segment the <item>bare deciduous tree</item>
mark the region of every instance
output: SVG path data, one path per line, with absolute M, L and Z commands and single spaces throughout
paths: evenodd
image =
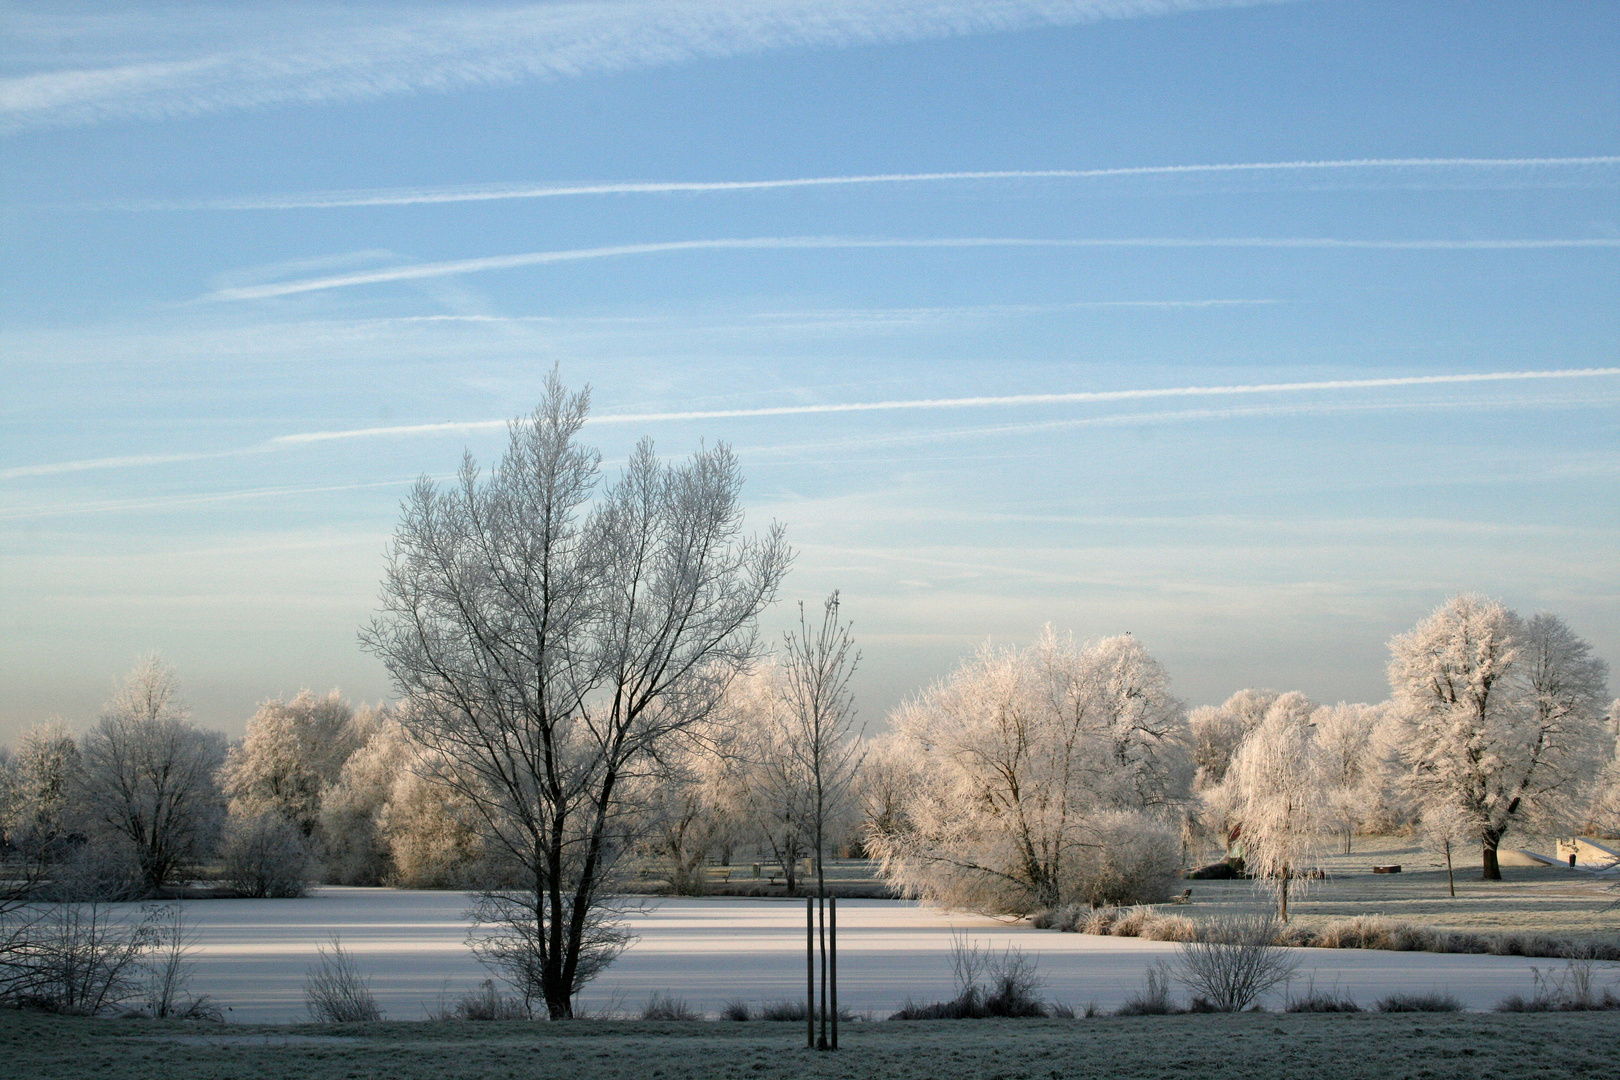
M 193 727 L 179 698 L 178 682 L 171 668 L 152 655 L 136 667 L 97 725 L 82 739 L 80 781 L 83 798 L 94 826 L 131 856 L 144 889 L 156 892 L 211 851 L 223 814 L 223 805 L 214 777 L 225 757 L 225 736 Z
M 741 474 L 728 448 L 704 449 L 683 465 L 665 466 L 645 440 L 595 506 L 600 455 L 576 441 L 588 409 L 588 392 L 570 395 L 553 372 L 536 412 L 511 424 L 508 452 L 486 480 L 467 454 L 457 483 L 444 490 L 424 477 L 412 491 L 396 534 L 382 590 L 383 611 L 362 634 L 363 644 L 383 660 L 410 705 L 401 715 L 418 740 L 456 764 L 443 778 L 476 808 L 498 853 L 521 870 L 522 888 L 485 894 L 480 916 L 494 927 L 483 954 L 525 991 L 542 997 L 551 1017 L 570 1017 L 576 992 L 617 955 L 626 940 L 613 916 L 609 887 L 642 819 L 633 798 L 637 777 L 656 768 L 656 749 L 713 710 L 729 682 L 757 653 L 756 615 L 773 599 L 790 557 L 778 528 L 757 539 L 742 534 Z

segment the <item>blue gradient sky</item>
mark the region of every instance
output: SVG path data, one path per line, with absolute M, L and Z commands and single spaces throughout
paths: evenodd
M 870 722 L 987 640 L 1027 641 L 1047 622 L 1082 636 L 1135 632 L 1195 704 L 1252 684 L 1299 689 L 1324 701 L 1383 697 L 1385 641 L 1460 589 L 1560 613 L 1611 662 L 1620 662 L 1620 7 L 1608 2 L 1307 2 L 784 0 L 514 5 L 4 5 L 0 27 L 0 364 L 0 741 L 52 714 L 84 727 L 140 653 L 158 649 L 178 669 L 200 721 L 236 732 L 262 698 L 336 686 L 359 700 L 388 695 L 386 674 L 357 647 L 401 497 L 414 476 L 453 472 L 463 446 L 490 462 L 505 438 L 495 422 L 531 408 L 548 369 L 595 388 L 595 440 L 612 466 L 645 433 L 670 455 L 723 439 L 741 455 L 753 521 L 782 520 L 799 554 L 786 601 L 842 590 L 865 656 L 857 691 Z M 1537 378 L 1423 381 L 1512 371 Z M 1212 386 L 1235 394 L 1142 393 Z

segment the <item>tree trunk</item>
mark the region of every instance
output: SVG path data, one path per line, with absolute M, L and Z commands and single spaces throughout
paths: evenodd
M 1288 908 L 1289 880 L 1286 869 L 1279 880 L 1278 887 L 1280 921 L 1286 923 L 1289 917 Z
M 1452 850 L 1452 845 L 1449 839 L 1445 841 L 1444 848 L 1447 866 L 1449 895 L 1454 898 L 1456 894 L 1455 889 L 1453 869 Z
M 1498 859 L 1498 842 L 1486 839 L 1483 844 L 1481 880 L 1498 881 L 1502 880 Z

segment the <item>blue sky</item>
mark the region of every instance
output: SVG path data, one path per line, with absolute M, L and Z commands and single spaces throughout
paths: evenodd
M 140 654 L 157 649 L 178 669 L 200 721 L 237 732 L 258 700 L 308 687 L 375 701 L 390 691 L 381 667 L 358 649 L 401 498 L 413 477 L 451 473 L 464 446 L 490 462 L 504 441 L 498 422 L 532 407 L 550 366 L 595 391 L 594 440 L 612 465 L 644 433 L 671 456 L 722 439 L 741 455 L 752 521 L 781 520 L 800 555 L 770 629 L 785 627 L 794 601 L 841 589 L 863 651 L 861 711 L 872 722 L 987 640 L 1026 642 L 1047 622 L 1083 637 L 1134 632 L 1195 704 L 1252 684 L 1299 689 L 1322 700 L 1382 698 L 1386 640 L 1462 589 L 1561 614 L 1612 663 L 1620 660 L 1620 9 L 1610 3 L 1293 2 L 784 0 L 510 5 L 4 4 L 0 27 L 0 363 L 0 741 L 52 714 L 82 728 Z

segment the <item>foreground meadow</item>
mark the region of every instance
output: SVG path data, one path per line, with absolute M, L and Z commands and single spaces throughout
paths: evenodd
M 1616 1065 L 1614 1014 L 1210 1015 L 1034 1021 L 846 1023 L 837 1054 L 804 1050 L 802 1024 L 786 1023 L 572 1021 L 561 1023 L 402 1023 L 285 1027 L 193 1025 L 0 1013 L 0 1076 L 39 1080 L 181 1080 L 273 1076 L 280 1080 L 328 1080 L 384 1076 L 406 1080 L 485 1078 L 682 1080 L 686 1078 L 862 1078 L 893 1080 L 1058 1080 L 1095 1077 L 1128 1080 L 1197 1076 L 1401 1080 L 1456 1080 L 1614 1076 Z

